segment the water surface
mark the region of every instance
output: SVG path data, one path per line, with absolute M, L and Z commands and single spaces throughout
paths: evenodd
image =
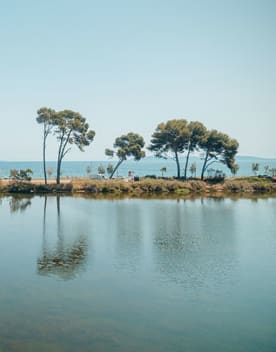
M 0 198 L 0 275 L 1 279 L 0 300 L 0 351 L 139 351 L 276 351 L 276 275 L 276 198 L 252 200 L 248 199 L 144 200 L 140 199 L 104 200 L 52 196 L 31 198 L 9 197 Z

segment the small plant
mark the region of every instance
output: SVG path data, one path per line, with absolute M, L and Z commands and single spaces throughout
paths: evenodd
M 98 168 L 98 172 L 100 175 L 104 175 L 106 171 L 104 167 L 101 165 L 99 165 Z
M 88 177 L 91 175 L 92 171 L 92 166 L 88 165 L 86 168 L 86 172 Z
M 231 169 L 231 172 L 233 176 L 237 176 L 236 175 L 239 169 L 239 165 L 238 164 L 234 164 Z
M 269 175 L 270 170 L 270 166 L 269 165 L 265 165 L 264 168 L 265 175 Z
M 54 171 L 53 168 L 49 168 L 51 167 L 47 168 L 47 174 L 49 178 L 52 176 Z
M 10 178 L 14 180 L 21 181 L 31 181 L 32 177 L 29 175 L 33 174 L 33 171 L 31 169 L 27 169 L 23 170 L 22 169 L 18 170 L 14 169 L 11 169 L 10 172 Z
M 190 172 L 192 177 L 196 177 L 196 172 L 197 168 L 196 167 L 196 163 L 193 163 L 190 167 Z
M 162 175 L 162 179 L 164 177 L 164 173 L 168 172 L 167 171 L 167 167 L 162 167 L 160 170 Z
M 256 176 L 259 170 L 259 163 L 252 163 L 252 170 L 255 176 Z
M 107 172 L 109 176 L 113 173 L 114 169 L 113 165 L 112 164 L 108 164 L 107 168 L 106 169 Z

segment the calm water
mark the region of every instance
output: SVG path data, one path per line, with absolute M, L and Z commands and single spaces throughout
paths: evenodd
M 128 171 L 132 171 L 134 175 L 140 176 L 151 175 L 161 176 L 160 168 L 166 167 L 167 171 L 164 176 L 176 176 L 176 165 L 175 161 L 171 159 L 146 158 L 139 161 L 128 160 L 123 163 L 118 170 L 117 176 L 128 176 Z M 102 165 L 106 168 L 110 163 L 114 165 L 117 163 L 113 160 L 109 161 L 95 161 L 89 162 L 79 161 L 64 161 L 62 164 L 62 176 L 68 176 L 83 177 L 87 176 L 87 168 L 88 166 L 92 169 L 92 174 L 97 174 L 98 166 Z M 264 168 L 267 164 L 271 168 L 276 168 L 276 159 L 267 159 L 251 157 L 242 157 L 238 156 L 236 161 L 239 166 L 237 176 L 252 176 L 252 163 L 259 163 L 259 174 L 265 174 Z M 23 169 L 30 168 L 33 172 L 33 178 L 43 178 L 43 167 L 42 162 L 34 161 L 8 162 L 0 161 L 0 177 L 8 177 L 11 169 Z M 197 170 L 195 175 L 199 176 L 202 168 L 202 160 L 197 157 L 191 157 L 190 164 L 195 163 Z M 228 176 L 231 176 L 230 170 L 220 163 L 214 163 L 211 168 L 220 170 Z M 54 178 L 56 174 L 56 162 L 50 161 L 47 164 L 47 169 L 51 168 L 53 172 L 51 177 Z M 185 160 L 184 158 L 180 158 L 181 164 L 181 174 L 183 177 Z M 188 176 L 191 176 L 190 172 L 188 170 Z
M 244 351 L 257 352 L 276 351 L 276 198 L 252 200 L 208 199 L 184 200 L 143 200 L 139 199 L 105 200 L 65 197 L 50 197 L 18 198 L 6 197 L 0 199 L 0 275 L 1 279 L 0 300 L 0 352 L 36 351 L 138 351 Z

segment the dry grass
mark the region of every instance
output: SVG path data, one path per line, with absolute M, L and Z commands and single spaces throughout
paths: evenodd
M 276 182 L 268 179 L 262 179 L 254 177 L 250 178 L 235 178 L 227 179 L 222 183 L 211 184 L 199 180 L 187 181 L 183 181 L 172 179 L 152 179 L 146 178 L 139 181 L 112 180 L 108 179 L 102 180 L 93 180 L 86 178 L 81 178 L 63 179 L 61 185 L 56 185 L 53 179 L 45 186 L 43 180 L 33 180 L 29 182 L 17 182 L 5 180 L 0 180 L 0 193 L 54 193 L 58 192 L 88 194 L 111 194 L 115 196 L 120 195 L 138 196 L 147 195 L 178 195 L 180 196 L 202 194 L 225 194 L 234 193 L 238 194 L 247 193 L 276 193 Z

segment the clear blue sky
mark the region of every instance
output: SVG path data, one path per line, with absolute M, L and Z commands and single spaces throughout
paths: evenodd
M 96 132 L 95 140 L 84 154 L 75 150 L 68 155 L 67 160 L 95 160 L 104 158 L 104 149 L 112 146 L 115 137 L 130 131 L 142 134 L 148 145 L 151 135 L 158 123 L 169 119 L 182 117 L 203 122 L 209 128 L 215 128 L 229 134 L 240 142 L 239 154 L 269 157 L 276 157 L 276 1 L 271 0 L 163 1 L 141 0 L 137 1 L 49 0 L 0 0 L 1 7 L 0 16 L 0 111 L 1 117 L 0 160 L 41 160 L 41 127 L 35 121 L 37 108 L 45 106 L 58 110 L 71 109 L 80 112 Z M 48 160 L 56 159 L 56 142 L 50 139 L 48 147 Z

